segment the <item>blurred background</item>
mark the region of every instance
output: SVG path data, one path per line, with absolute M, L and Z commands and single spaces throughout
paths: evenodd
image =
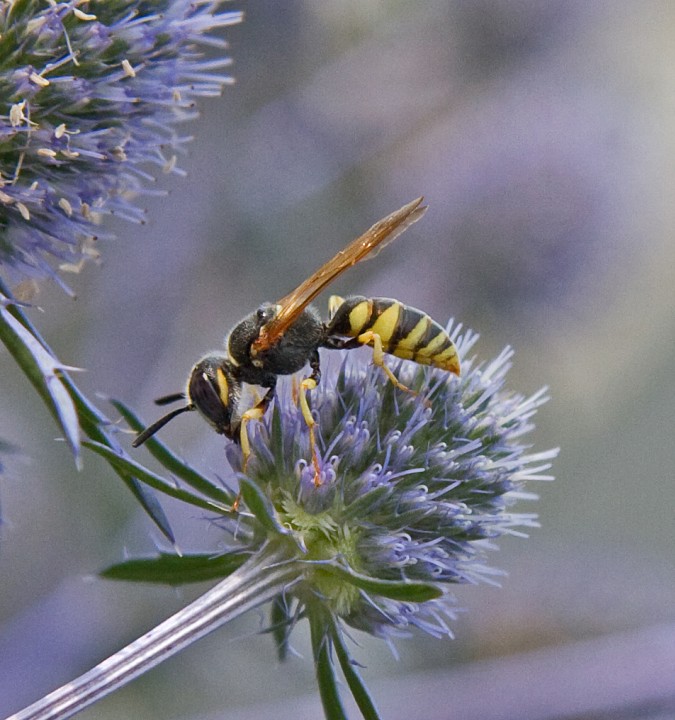
M 554 481 L 533 487 L 541 499 L 516 509 L 539 512 L 542 526 L 527 539 L 507 538 L 489 560 L 507 573 L 500 587 L 457 587 L 460 617 L 452 641 L 419 636 L 397 642 L 398 660 L 384 643 L 360 636 L 355 654 L 377 699 L 393 704 L 432 678 L 416 699 L 420 718 L 444 717 L 446 681 L 467 664 L 675 623 L 675 488 L 674 467 L 675 372 L 675 4 L 664 1 L 498 0 L 403 2 L 378 0 L 294 1 L 243 4 L 245 23 L 228 31 L 237 82 L 222 98 L 203 103 L 201 118 L 183 130 L 196 138 L 180 162 L 188 178 L 158 178 L 168 197 L 147 199 L 147 225 L 115 224 L 118 239 L 102 246 L 103 262 L 67 279 L 78 299 L 45 284 L 32 317 L 63 362 L 87 369 L 76 379 L 91 398 L 100 393 L 130 402 L 148 421 L 158 416 L 152 398 L 181 389 L 193 361 L 221 344 L 226 330 L 262 301 L 278 299 L 374 221 L 421 194 L 431 207 L 424 219 L 378 257 L 343 276 L 332 290 L 390 296 L 424 309 L 441 322 L 452 316 L 482 334 L 476 351 L 487 360 L 508 344 L 517 349 L 509 387 L 528 394 L 548 384 L 553 400 L 540 411 L 532 440 L 538 450 L 560 445 Z M 80 473 L 42 405 L 5 351 L 0 349 L 0 436 L 18 449 L 2 456 L 0 564 L 0 717 L 80 674 L 183 606 L 205 588 L 170 589 L 97 580 L 96 571 L 129 555 L 150 554 L 161 540 L 117 476 L 89 453 Z M 257 634 L 267 621 L 262 611 L 220 630 L 81 715 L 87 718 L 318 717 L 317 708 L 291 711 L 290 698 L 317 694 L 305 627 L 293 635 L 298 655 L 279 665 L 270 638 Z M 163 431 L 165 440 L 206 472 L 218 473 L 223 441 L 194 416 L 182 416 Z M 183 551 L 218 548 L 217 532 L 205 520 L 165 503 Z M 447 717 L 464 717 L 457 706 Z

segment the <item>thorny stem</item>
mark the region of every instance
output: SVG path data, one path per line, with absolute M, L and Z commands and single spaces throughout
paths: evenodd
M 231 575 L 185 608 L 76 679 L 64 685 L 5 720 L 64 720 L 104 697 L 178 652 L 193 642 L 247 611 L 272 599 L 301 578 L 302 570 L 297 562 L 288 562 L 288 551 L 278 545 L 268 545 L 254 555 Z

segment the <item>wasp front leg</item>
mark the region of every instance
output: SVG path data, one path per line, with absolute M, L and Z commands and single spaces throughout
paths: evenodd
M 261 400 L 253 407 L 243 413 L 241 417 L 239 432 L 239 438 L 243 456 L 242 471 L 246 472 L 247 466 L 251 453 L 251 449 L 248 431 L 248 424 L 253 420 L 258 421 L 263 418 L 274 396 L 276 384 L 276 377 L 270 379 L 266 385 L 267 391 Z

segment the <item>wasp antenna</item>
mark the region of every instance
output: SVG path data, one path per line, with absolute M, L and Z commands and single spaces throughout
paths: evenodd
M 154 401 L 156 405 L 162 406 L 176 402 L 180 400 L 184 400 L 186 396 L 184 392 L 180 392 L 163 396 L 158 398 Z
M 137 436 L 132 443 L 132 447 L 137 448 L 145 442 L 176 416 L 187 411 L 191 411 L 195 409 L 193 405 L 188 405 L 175 409 L 155 422 L 140 433 Z

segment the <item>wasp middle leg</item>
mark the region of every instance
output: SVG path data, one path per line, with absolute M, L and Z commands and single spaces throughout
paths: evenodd
M 321 484 L 320 476 L 321 470 L 318 454 L 316 447 L 316 432 L 315 430 L 316 422 L 313 417 L 307 399 L 307 392 L 316 388 L 320 380 L 321 375 L 320 366 L 320 360 L 318 350 L 315 350 L 310 357 L 309 364 L 312 371 L 311 375 L 301 381 L 300 385 L 299 402 L 303 417 L 308 427 L 309 432 L 310 448 L 315 475 L 314 482 L 316 487 Z

